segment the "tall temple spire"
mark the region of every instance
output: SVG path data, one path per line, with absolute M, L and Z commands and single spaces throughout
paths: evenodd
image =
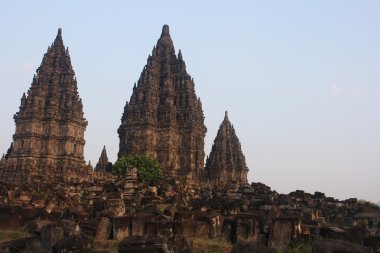
M 241 185 L 248 183 L 247 175 L 248 173 L 248 169 L 246 165 L 245 157 L 242 152 L 240 142 L 236 134 L 233 126 L 228 118 L 228 114 L 226 110 L 224 119 L 220 126 L 209 156 L 206 161 L 205 172 L 206 180 L 210 183 L 213 188 L 223 189 L 229 185 L 229 183 L 235 182 Z
M 53 44 L 46 52 L 39 67 L 34 75 L 31 86 L 26 95 L 24 94 L 21 99 L 20 109 L 14 116 L 16 131 L 13 137 L 14 146 L 7 160 L 7 175 L 16 179 L 24 180 L 33 177 L 41 177 L 45 179 L 72 177 L 68 170 L 72 169 L 78 171 L 85 165 L 83 150 L 85 142 L 84 135 L 87 123 L 83 113 L 83 106 L 77 90 L 77 83 L 71 63 L 70 56 L 64 46 L 61 27 L 59 29 Z M 20 174 L 22 170 L 27 174 Z M 32 174 L 29 170 L 35 170 Z
M 181 180 L 195 180 L 200 177 L 204 162 L 204 138 L 207 130 L 204 124 L 204 117 L 201 103 L 195 93 L 194 82 L 191 76 L 187 73 L 185 64 L 180 53 L 176 55 L 168 26 L 164 25 L 156 46 L 153 48 L 152 55 L 148 57 L 147 64 L 143 69 L 136 86 L 133 87 L 131 98 L 124 108 L 121 125 L 118 130 L 120 140 L 119 157 L 130 154 L 148 155 L 157 159 L 167 178 L 177 178 Z

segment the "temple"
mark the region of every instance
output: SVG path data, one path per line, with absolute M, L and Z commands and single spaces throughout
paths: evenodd
M 204 124 L 204 116 L 200 99 L 195 95 L 194 81 L 187 72 L 181 51 L 176 55 L 172 40 L 169 33 L 169 27 L 164 24 L 161 36 L 148 59 L 139 79 L 133 90 L 130 100 L 126 103 L 118 132 L 120 140 L 118 157 L 130 154 L 147 155 L 157 159 L 164 172 L 166 179 L 194 182 L 200 178 L 204 163 L 204 140 L 207 129 Z
M 102 150 L 101 155 L 100 154 L 99 160 L 94 169 L 96 171 L 106 171 L 109 164 L 108 158 L 106 150 L 106 149 L 105 145 Z
M 51 181 L 55 180 L 64 181 L 84 178 L 87 168 L 84 160 L 83 151 L 85 143 L 84 134 L 87 124 L 83 111 L 82 101 L 78 94 L 76 77 L 72 67 L 68 49 L 64 47 L 60 28 L 53 44 L 48 49 L 40 66 L 37 70 L 27 94 L 23 93 L 19 110 L 14 116 L 16 128 L 11 147 L 0 163 L 0 180 L 20 182 L 29 181 Z
M 284 195 L 259 182 L 248 184 L 247 176 L 248 170 L 239 139 L 226 111 L 204 168 L 204 140 L 206 132 L 201 102 L 195 93 L 193 80 L 188 73 L 180 51 L 176 54 L 169 33 L 169 27 L 165 25 L 158 41 L 132 92 L 130 100 L 126 103 L 118 132 L 120 138 L 119 157 L 131 154 L 147 155 L 157 159 L 165 175 L 164 180 L 151 181 L 142 179 L 141 174 L 159 174 L 147 172 L 147 168 L 128 168 L 123 175 L 115 176 L 109 173 L 112 168 L 104 145 L 94 171 L 90 162 L 86 165 L 83 155 L 84 132 L 87 127 L 68 50 L 64 48 L 60 28 L 54 43 L 47 51 L 27 93 L 22 96 L 20 108 L 14 117 L 16 128 L 11 145 L 0 161 L 0 252 L 117 252 L 121 253 L 142 252 L 188 253 L 193 252 L 268 252 L 360 253 L 380 252 L 380 206 L 366 201 L 350 198 L 342 201 L 318 191 L 313 194 L 297 190 Z
M 209 156 L 206 160 L 205 172 L 204 174 L 208 182 L 212 188 L 223 189 L 228 188 L 230 184 L 237 184 L 238 186 L 242 186 L 248 183 L 247 175 L 248 173 L 248 169 L 246 165 L 245 157 L 241 149 L 241 145 L 234 128 L 230 121 L 229 121 L 227 112 L 225 112 L 225 116 L 223 121 L 220 126 Z

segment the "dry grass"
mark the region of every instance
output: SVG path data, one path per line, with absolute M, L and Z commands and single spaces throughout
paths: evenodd
M 228 242 L 215 239 L 206 239 L 194 238 L 192 243 L 193 247 L 193 253 L 228 253 L 232 250 L 232 246 L 233 245 Z
M 287 249 L 278 249 L 277 252 L 280 253 L 312 253 L 312 245 L 310 243 L 304 244 L 300 243 L 298 244 L 289 246 Z
M 23 238 L 30 236 L 30 232 L 29 234 L 27 231 L 21 230 L 9 230 L 11 231 L 4 230 L 0 230 L 0 243 L 12 240 Z
M 105 250 L 109 252 L 110 253 L 118 253 L 118 246 L 119 242 L 115 240 L 108 240 L 106 241 L 96 241 L 94 244 L 94 245 L 93 249 L 98 250 Z

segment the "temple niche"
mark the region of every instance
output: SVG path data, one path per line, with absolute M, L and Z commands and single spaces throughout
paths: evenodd
M 169 32 L 169 27 L 164 25 L 159 39 L 147 61 L 138 81 L 134 86 L 130 100 L 126 103 L 118 132 L 120 140 L 118 157 L 133 154 L 147 155 L 157 159 L 164 172 L 166 179 L 173 179 L 177 181 L 197 182 L 200 177 L 204 164 L 204 140 L 207 129 L 204 124 L 204 116 L 200 99 L 195 95 L 195 85 L 193 80 L 186 70 L 186 66 L 181 51 L 176 54 Z
M 246 165 L 245 157 L 241 149 L 241 145 L 234 128 L 229 119 L 226 111 L 225 116 L 223 121 L 220 126 L 209 156 L 207 156 L 203 180 L 207 182 L 211 188 L 224 189 L 237 186 L 239 187 L 248 183 L 247 175 L 248 173 L 248 168 Z
M 84 161 L 83 151 L 85 143 L 84 134 L 88 123 L 84 117 L 82 101 L 78 93 L 76 76 L 72 67 L 68 49 L 64 47 L 60 28 L 53 44 L 48 49 L 43 58 L 40 66 L 37 70 L 27 94 L 22 94 L 19 110 L 14 116 L 16 128 L 11 147 L 0 163 L 0 180 L 19 182 L 45 181 L 80 180 L 84 179 L 90 172 Z

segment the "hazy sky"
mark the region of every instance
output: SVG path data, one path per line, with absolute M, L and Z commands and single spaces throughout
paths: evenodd
M 181 49 L 189 73 L 195 80 L 196 93 L 202 99 L 207 131 L 205 153 L 209 152 L 226 109 L 240 139 L 250 170 L 249 181 L 262 182 L 283 194 L 300 188 L 308 192 L 320 191 L 340 199 L 356 197 L 374 201 L 380 201 L 380 1 L 321 0 L 317 1 L 262 1 L 0 1 L 0 152 L 5 153 L 10 144 L 14 130 L 13 114 L 18 111 L 21 95 L 29 89 L 35 71 L 48 47 L 55 38 L 58 28 L 62 27 L 65 46 L 69 47 L 72 63 L 77 77 L 80 96 L 83 100 L 85 116 L 89 123 L 86 133 L 85 159 L 95 165 L 105 144 L 110 159 L 115 162 L 119 141 L 117 131 L 125 102 L 129 100 L 134 82 L 138 80 L 147 58 L 160 35 L 163 24 L 168 24 L 176 50 Z

